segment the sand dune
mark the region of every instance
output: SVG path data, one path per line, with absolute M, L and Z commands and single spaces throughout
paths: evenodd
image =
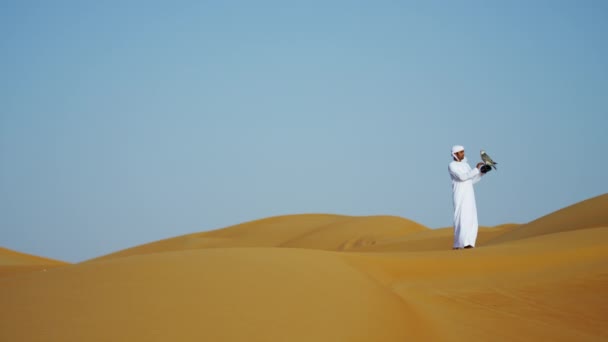
M 350 266 L 334 253 L 304 250 L 261 248 L 241 248 L 237 249 L 204 249 L 144 255 L 78 265 L 42 274 L 38 273 L 5 279 L 1 285 L 0 302 L 11 310 L 0 312 L 0 336 L 5 341 L 34 340 L 42 335 L 49 341 L 330 341 L 392 341 L 396 338 L 402 340 L 411 335 L 425 337 L 426 331 L 418 329 L 417 318 L 397 295 Z M 61 315 L 52 314 L 60 309 Z
M 497 243 L 559 232 L 596 227 L 608 227 L 608 194 L 604 194 L 599 196 L 580 202 L 557 211 L 514 229 L 507 234 L 502 235 L 490 241 L 490 243 Z
M 526 224 L 481 228 L 478 249 L 451 251 L 451 229 L 427 229 L 412 221 L 394 217 L 351 217 L 332 215 L 298 215 L 269 218 L 209 232 L 191 234 L 136 247 L 83 263 L 37 272 L 22 273 L 0 278 L 0 341 L 407 341 L 451 341 L 470 340 L 493 341 L 600 341 L 608 339 L 608 225 L 606 221 L 606 194 L 558 211 Z
M 68 265 L 68 263 L 56 260 L 41 257 L 23 253 L 12 250 L 6 248 L 0 247 L 0 277 L 21 273 L 42 270 L 48 269 L 61 266 Z
M 406 301 L 414 305 L 423 316 L 436 324 L 442 340 L 490 340 L 497 341 L 530 340 L 573 341 L 606 339 L 608 335 L 607 321 L 608 309 L 608 268 L 607 227 L 559 233 L 521 240 L 516 243 L 480 248 L 468 251 L 458 251 L 369 254 L 350 255 L 351 261 L 360 268 L 400 295 Z
M 373 244 L 383 239 L 401 237 L 415 232 L 428 231 L 429 229 L 413 221 L 398 217 L 386 216 L 353 217 L 349 216 L 318 214 L 303 214 L 268 218 L 245 223 L 230 227 L 207 232 L 198 233 L 181 236 L 131 248 L 96 259 L 97 260 L 141 254 L 203 248 L 256 247 L 286 247 L 316 249 L 336 251 L 347 250 Z

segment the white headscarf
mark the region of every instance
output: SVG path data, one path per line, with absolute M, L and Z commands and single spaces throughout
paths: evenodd
M 452 148 L 451 153 L 452 157 L 458 160 L 458 158 L 456 158 L 456 153 L 462 151 L 464 151 L 464 147 L 460 145 L 454 145 Z

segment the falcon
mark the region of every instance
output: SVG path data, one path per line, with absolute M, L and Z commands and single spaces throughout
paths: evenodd
M 497 169 L 495 165 L 498 163 L 496 162 L 494 162 L 490 156 L 483 150 L 482 149 L 480 153 L 482 161 L 487 165 L 494 168 L 495 170 Z

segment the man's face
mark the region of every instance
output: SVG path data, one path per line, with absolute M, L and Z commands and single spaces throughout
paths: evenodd
M 458 160 L 458 161 L 462 161 L 465 155 L 464 149 L 463 151 L 456 152 L 455 154 Z

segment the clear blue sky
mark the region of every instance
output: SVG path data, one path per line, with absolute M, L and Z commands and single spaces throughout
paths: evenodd
M 74 262 L 163 238 L 221 227 L 273 215 L 317 212 L 356 215 L 388 214 L 409 218 L 431 227 L 450 226 L 452 214 L 451 189 L 447 168 L 451 145 L 464 144 L 471 162 L 476 161 L 482 147 L 499 163 L 499 170 L 489 174 L 475 187 L 481 225 L 528 221 L 575 202 L 607 192 L 608 110 L 608 2 L 604 1 L 321 1 L 0 1 L 0 246 Z

